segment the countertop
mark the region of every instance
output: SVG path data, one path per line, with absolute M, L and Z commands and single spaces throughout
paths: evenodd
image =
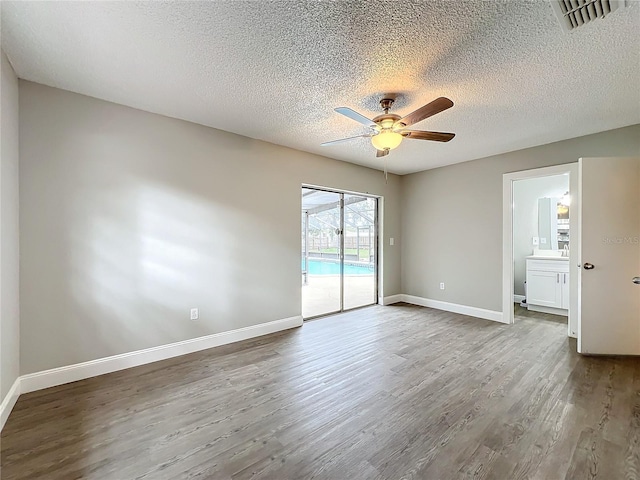
M 527 256 L 526 259 L 547 260 L 551 260 L 568 261 L 569 257 L 556 256 L 536 255 L 530 255 L 532 256 Z

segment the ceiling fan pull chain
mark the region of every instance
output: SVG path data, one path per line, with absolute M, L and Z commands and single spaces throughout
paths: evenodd
M 387 165 L 387 160 L 386 155 L 383 159 L 384 171 L 385 180 L 385 184 L 388 184 L 388 180 Z

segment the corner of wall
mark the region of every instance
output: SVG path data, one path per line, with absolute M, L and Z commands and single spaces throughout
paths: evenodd
M 0 113 L 1 148 L 0 153 L 0 403 L 0 429 L 2 428 L 20 393 L 19 367 L 20 357 L 19 256 L 19 186 L 18 182 L 19 160 L 19 96 L 18 78 L 4 51 L 0 47 Z
M 21 393 L 21 381 L 20 377 L 15 379 L 11 388 L 7 393 L 0 404 L 0 431 L 2 431 L 7 420 Z

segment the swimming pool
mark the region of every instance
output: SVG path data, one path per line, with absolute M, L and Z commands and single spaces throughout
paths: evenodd
M 311 275 L 340 275 L 340 263 L 333 261 L 326 261 L 310 259 L 308 273 Z M 344 266 L 344 275 L 372 275 L 374 272 L 374 266 L 351 264 L 345 261 Z M 301 266 L 304 267 L 304 262 Z

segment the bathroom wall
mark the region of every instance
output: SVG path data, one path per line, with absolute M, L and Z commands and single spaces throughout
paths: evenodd
M 524 282 L 526 277 L 525 266 L 525 258 L 533 253 L 533 236 L 538 237 L 538 199 L 544 197 L 559 198 L 569 190 L 569 178 L 567 174 L 521 180 L 514 182 L 513 192 L 514 200 L 513 235 L 514 263 L 514 295 L 524 295 Z

